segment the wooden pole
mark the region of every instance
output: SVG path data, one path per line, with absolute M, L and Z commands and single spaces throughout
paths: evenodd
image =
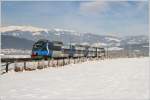
M 70 56 L 69 58 L 69 65 L 70 63 Z
M 26 70 L 26 62 L 24 62 L 24 70 Z
M 53 67 L 54 67 L 54 63 L 53 60 L 54 62 L 53 58 L 51 62 L 52 66 Z
M 74 65 L 75 63 L 75 57 L 74 59 Z
M 6 72 L 8 72 L 8 65 L 9 65 L 7 61 L 6 66 Z
M 65 59 L 63 57 L 63 67 L 65 64 Z
M 15 66 L 15 70 L 17 73 L 17 66 L 16 61 L 14 62 Z
M 50 60 L 48 58 L 48 67 L 50 67 Z
M 59 66 L 59 63 L 57 58 L 57 66 Z

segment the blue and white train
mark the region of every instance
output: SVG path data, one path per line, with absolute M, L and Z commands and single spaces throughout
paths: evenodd
M 38 41 L 33 45 L 31 57 L 35 59 L 40 59 L 57 58 L 69 58 L 86 57 L 100 57 L 105 56 L 105 49 L 103 48 L 97 47 L 93 47 L 86 45 L 63 45 L 63 43 L 58 41 L 55 41 L 51 42 L 53 41 L 44 40 L 40 40 Z

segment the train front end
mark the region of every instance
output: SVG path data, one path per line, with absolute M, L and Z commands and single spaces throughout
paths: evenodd
M 36 59 L 44 59 L 51 58 L 52 54 L 52 53 L 51 49 L 50 51 L 48 46 L 49 44 L 48 40 L 40 40 L 36 42 L 33 46 L 32 51 L 31 58 Z

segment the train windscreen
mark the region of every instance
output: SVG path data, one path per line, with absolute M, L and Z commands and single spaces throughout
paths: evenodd
M 40 41 L 36 43 L 33 45 L 33 50 L 39 50 L 43 49 L 43 47 L 45 43 L 46 42 Z

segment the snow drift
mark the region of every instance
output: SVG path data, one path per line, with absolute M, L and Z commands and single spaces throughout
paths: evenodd
M 118 59 L 93 61 L 83 62 L 85 63 L 67 65 L 63 67 L 56 67 L 54 68 L 50 67 L 46 69 L 33 71 L 29 72 L 16 73 L 12 72 L 0 76 L 0 98 L 3 100 L 88 100 L 111 100 L 109 99 L 118 100 L 133 100 L 138 99 L 143 100 L 147 100 L 150 98 L 149 93 L 149 59 L 147 58 L 122 58 Z

